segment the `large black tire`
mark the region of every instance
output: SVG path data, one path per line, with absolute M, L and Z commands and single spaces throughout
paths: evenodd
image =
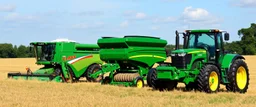
M 151 68 L 147 77 L 147 81 L 149 85 L 150 82 L 152 88 L 155 90 L 159 89 L 161 85 L 161 83 L 157 81 L 157 73 L 155 68 L 152 68 L 152 70 Z
M 246 93 L 249 85 L 249 72 L 247 64 L 241 59 L 238 59 L 234 61 L 230 67 L 229 71 L 227 73 L 228 80 L 230 83 L 226 85 L 226 89 L 229 91 L 242 93 Z
M 206 64 L 208 65 L 206 65 L 201 69 L 197 79 L 198 86 L 198 90 L 202 92 L 210 93 L 217 92 L 219 90 L 220 84 L 220 76 L 219 69 L 214 65 Z
M 87 80 L 87 81 L 92 82 L 100 82 L 103 78 L 103 76 L 101 75 L 97 77 L 99 78 L 92 78 L 91 79 L 90 74 L 92 74 L 98 71 L 99 70 L 101 70 L 101 66 L 98 64 L 94 64 L 90 66 L 89 67 L 86 72 L 85 75 L 85 76 Z
M 147 76 L 147 85 L 150 87 L 152 87 L 152 82 L 156 80 L 156 75 L 153 74 L 154 72 L 156 74 L 156 69 L 155 68 L 151 68 L 148 73 Z

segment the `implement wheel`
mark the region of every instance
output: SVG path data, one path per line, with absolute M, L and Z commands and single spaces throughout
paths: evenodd
M 201 91 L 208 93 L 210 93 L 217 92 L 219 89 L 220 82 L 220 78 L 219 69 L 214 65 L 205 65 L 200 71 L 200 75 L 199 73 L 197 81 L 198 83 L 198 90 Z
M 230 83 L 226 85 L 226 89 L 229 91 L 243 93 L 247 92 L 248 87 L 249 83 L 249 72 L 247 64 L 241 59 L 238 59 L 234 61 L 231 66 L 227 74 L 228 78 L 228 80 Z
M 144 82 L 143 78 L 139 77 L 138 76 L 135 80 L 135 84 L 137 88 L 143 88 L 144 86 Z
M 153 69 L 150 69 L 147 75 L 147 85 L 150 87 L 152 87 L 152 82 L 154 85 L 154 81 L 156 80 L 156 75 L 152 73 L 156 73 L 156 69 L 155 68 L 151 68 Z
M 85 75 L 85 76 L 87 80 L 87 81 L 92 82 L 100 82 L 103 78 L 103 76 L 101 75 L 96 78 L 91 78 L 90 75 L 100 70 L 101 70 L 101 66 L 98 64 L 94 64 L 90 66 L 89 67 L 86 72 Z

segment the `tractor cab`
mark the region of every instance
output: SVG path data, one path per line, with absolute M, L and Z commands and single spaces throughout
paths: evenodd
M 186 30 L 185 32 L 179 33 L 180 32 L 176 31 L 176 50 L 172 52 L 174 53 L 178 53 L 182 51 L 179 50 L 183 50 L 183 55 L 188 54 L 192 54 L 204 56 L 204 55 L 206 56 L 205 60 L 207 61 L 205 62 L 218 63 L 220 55 L 224 55 L 223 34 L 226 41 L 229 40 L 229 35 L 227 32 L 218 30 L 216 29 L 210 29 L 208 30 Z M 183 45 L 183 49 L 179 49 L 179 34 L 183 34 L 184 41 Z M 171 55 L 174 56 L 174 54 Z

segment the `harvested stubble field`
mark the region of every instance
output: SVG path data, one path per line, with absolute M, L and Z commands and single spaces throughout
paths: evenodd
M 180 106 L 184 107 L 189 106 L 201 106 L 205 107 L 212 106 L 223 106 L 227 107 L 232 106 L 248 106 L 255 107 L 256 101 L 256 67 L 254 64 L 256 61 L 256 56 L 246 56 L 246 62 L 248 63 L 250 75 L 250 83 L 248 92 L 245 94 L 231 93 L 225 92 L 224 86 L 220 86 L 222 91 L 215 94 L 208 94 L 197 92 L 185 92 L 181 90 L 184 86 L 183 84 L 179 84 L 178 89 L 170 92 L 166 92 L 152 91 L 151 88 L 145 87 L 147 88 L 140 89 L 129 87 L 122 87 L 105 85 L 101 85 L 98 83 L 91 83 L 83 82 L 71 84 L 63 83 L 45 82 L 33 81 L 17 80 L 13 80 L 7 79 L 7 72 L 14 71 L 25 71 L 25 67 L 28 66 L 33 70 L 35 70 L 40 67 L 34 64 L 36 59 L 0 59 L 0 107 L 7 106 L 50 106 L 58 107 L 69 106 L 73 106 L 71 107 L 80 106 L 88 107 L 95 106 L 109 106 L 111 107 L 116 106 L 120 107 L 125 106 L 147 106 L 151 107 L 172 106 Z

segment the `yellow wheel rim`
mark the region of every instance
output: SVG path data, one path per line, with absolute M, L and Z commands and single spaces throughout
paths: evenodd
M 218 73 L 217 75 L 216 71 L 212 71 L 210 74 L 209 80 L 209 84 L 211 91 L 216 91 L 218 87 L 219 80 L 218 79 Z
M 247 79 L 247 73 L 244 67 L 242 66 L 240 66 L 237 71 L 236 77 L 236 81 L 239 89 L 244 89 L 246 85 Z
M 142 88 L 143 87 L 143 83 L 142 80 L 138 80 L 137 83 L 137 88 Z

